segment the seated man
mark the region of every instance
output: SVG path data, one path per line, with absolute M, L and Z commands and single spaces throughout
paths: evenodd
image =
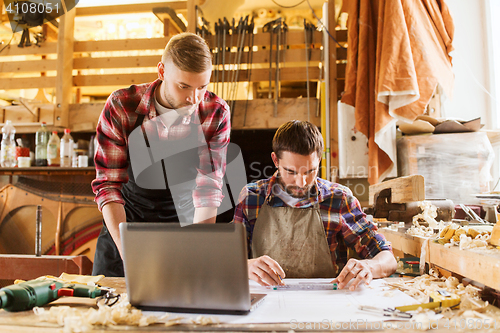
M 354 280 L 349 289 L 353 290 L 363 281 L 368 285 L 373 278 L 380 278 L 388 276 L 396 270 L 397 264 L 390 245 L 381 234 L 377 234 L 377 227 L 366 219 L 358 201 L 347 187 L 317 177 L 323 150 L 323 139 L 318 128 L 309 122 L 293 120 L 284 124 L 277 130 L 272 143 L 273 151 L 271 157 L 278 170 L 271 178 L 251 183 L 245 186 L 240 194 L 239 203 L 235 211 L 234 222 L 246 224 L 248 239 L 249 257 L 249 278 L 263 285 L 271 285 L 282 284 L 282 278 L 287 277 L 303 278 L 336 277 L 333 282 L 337 282 L 339 290 L 344 288 L 350 280 Z M 347 259 L 347 247 L 351 248 L 361 259 Z

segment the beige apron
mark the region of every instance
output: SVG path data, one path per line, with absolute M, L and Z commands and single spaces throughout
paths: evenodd
M 254 258 L 267 255 L 279 263 L 288 278 L 328 278 L 336 276 L 323 224 L 321 220 L 318 204 L 310 208 L 272 207 L 266 201 L 260 211 L 254 226 L 252 241 L 252 254 Z

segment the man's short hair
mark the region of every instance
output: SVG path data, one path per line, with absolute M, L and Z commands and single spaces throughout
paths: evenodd
M 166 61 L 171 60 L 176 67 L 182 71 L 196 73 L 201 73 L 212 68 L 212 54 L 205 40 L 196 34 L 185 32 L 187 33 L 181 33 L 174 36 L 170 39 L 165 48 L 162 58 L 162 63 L 166 64 Z
M 272 149 L 279 159 L 283 151 L 286 151 L 306 156 L 316 152 L 321 159 L 324 146 L 322 134 L 315 125 L 306 121 L 292 120 L 285 123 L 279 127 L 274 136 L 272 143 Z

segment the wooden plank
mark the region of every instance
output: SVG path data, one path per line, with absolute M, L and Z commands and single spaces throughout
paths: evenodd
M 75 10 L 70 10 L 65 15 L 61 16 L 59 24 L 57 63 L 56 92 L 56 107 L 54 115 L 54 124 L 58 126 L 68 127 L 68 122 L 69 104 L 72 97 L 72 78 L 73 62 L 74 26 Z
M 4 90 L 13 89 L 21 89 L 44 88 L 48 88 L 55 87 L 56 77 L 42 77 L 33 77 L 11 78 L 0 78 L 0 89 L 6 89 Z
M 3 73 L 16 72 L 14 73 L 25 72 L 36 72 L 55 71 L 57 67 L 57 60 L 53 59 L 45 59 L 41 60 L 16 61 L 8 62 L 0 62 L 0 72 Z
M 424 177 L 420 175 L 412 175 L 410 176 L 400 177 L 377 184 L 369 186 L 369 205 L 374 205 L 374 195 L 384 189 L 391 188 L 391 203 L 402 203 L 425 200 L 425 192 Z
M 57 53 L 57 42 L 48 42 L 46 43 L 42 43 L 39 47 L 34 44 L 30 47 L 26 47 L 22 48 L 18 47 L 15 43 L 8 46 L 0 53 L 0 59 L 4 56 L 30 55 L 37 55 L 41 56 L 42 55 L 53 54 Z
M 138 3 L 126 5 L 113 5 L 105 6 L 83 7 L 76 7 L 76 16 L 91 16 L 100 15 L 123 14 L 128 14 L 143 13 L 152 12 L 154 8 L 159 7 L 163 7 L 168 6 L 175 10 L 186 9 L 187 1 L 166 1 L 168 2 L 145 3 Z
M 246 100 L 239 100 L 235 102 L 235 106 L 233 112 L 232 129 L 275 129 L 290 119 L 307 120 L 307 98 L 281 98 L 278 103 L 278 117 L 273 117 L 274 109 L 273 100 L 265 99 L 256 99 L 248 101 L 248 108 L 246 108 Z M 317 126 L 321 126 L 321 118 L 311 114 L 310 121 Z M 317 102 L 317 98 L 310 98 L 311 109 L 315 110 Z M 245 115 L 247 109 L 246 122 L 244 127 L 243 122 Z
M 49 125 L 53 125 L 54 113 L 54 104 L 36 104 L 36 107 L 39 109 L 38 114 L 39 122 L 33 122 L 33 116 L 23 105 L 9 106 L 3 107 L 5 116 L 5 119 L 1 119 L 3 123 L 6 120 L 11 120 L 15 127 L 17 133 L 33 133 L 39 128 L 42 121 L 47 123 Z M 35 124 L 32 126 L 28 126 L 28 124 Z
M 69 109 L 70 118 L 69 121 L 69 126 L 72 130 L 76 127 L 78 130 L 78 124 L 83 123 L 91 123 L 96 124 L 102 111 L 104 107 L 105 103 L 86 103 L 82 104 L 70 104 Z
M 445 248 L 443 245 L 431 241 L 429 246 L 430 262 L 445 269 L 476 281 L 496 290 L 500 290 L 500 252 L 497 254 L 491 254 L 462 250 L 456 247 Z
M 73 77 L 73 86 L 81 87 L 82 86 L 101 86 L 116 85 L 124 87 L 128 86 L 132 84 L 140 84 L 153 81 L 159 76 L 156 72 L 154 73 L 148 73 L 126 74 L 93 75 L 78 75 Z
M 163 50 L 168 42 L 169 37 L 162 37 L 158 38 L 151 38 L 129 39 L 112 40 L 90 41 L 74 41 L 74 52 L 77 53 L 86 52 L 84 53 L 93 52 L 111 51 L 150 50 Z
M 152 67 L 156 67 L 159 61 L 161 61 L 161 55 L 155 55 L 153 56 L 140 56 L 118 57 L 100 57 L 96 58 L 90 57 L 75 58 L 73 62 L 73 68 L 78 70 L 85 69 L 127 68 Z M 1 70 L 1 64 L 0 67 Z

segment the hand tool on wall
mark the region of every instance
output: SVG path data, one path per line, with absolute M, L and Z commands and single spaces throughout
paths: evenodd
M 220 97 L 224 99 L 224 91 L 225 71 L 225 65 L 226 45 L 226 38 L 230 25 L 226 18 L 224 17 L 222 25 L 222 40 L 223 38 L 222 47 L 222 68 L 221 91 L 221 95 Z
M 235 102 L 237 95 L 238 86 L 239 80 L 239 73 L 241 66 L 241 58 L 244 51 L 244 43 L 247 30 L 249 16 L 247 15 L 244 20 L 240 20 L 240 24 L 238 26 L 238 46 L 237 53 L 236 70 L 233 77 L 232 84 L 233 86 L 231 90 L 231 114 L 234 114 Z
M 214 24 L 215 30 L 216 41 L 215 58 L 215 64 L 216 62 L 215 69 L 215 78 L 214 93 L 218 95 L 219 76 L 219 72 L 220 52 L 220 37 L 221 39 L 220 32 L 220 26 L 221 22 L 219 18 L 219 22 Z
M 316 27 L 312 24 L 306 22 L 306 19 L 304 19 L 304 36 L 305 40 L 306 62 L 306 79 L 307 101 L 307 108 L 308 120 L 310 120 L 310 88 L 309 67 L 309 62 L 311 58 L 312 50 L 313 38 Z M 317 114 L 318 116 L 318 109 Z
M 107 294 L 108 290 L 97 287 L 80 284 L 64 283 L 48 279 L 46 280 L 32 280 L 8 286 L 0 289 L 0 307 L 8 311 L 22 311 L 29 310 L 36 306 L 43 306 L 63 296 L 71 296 L 95 298 Z
M 247 98 L 246 102 L 243 122 L 243 126 L 247 125 L 246 124 L 246 119 L 248 107 L 249 97 L 250 88 L 251 84 L 251 77 L 252 69 L 253 57 L 254 35 L 254 16 L 252 16 L 251 22 L 249 26 L 248 25 L 247 33 L 250 34 L 248 50 L 247 61 L 248 82 L 247 89 Z
M 262 30 L 264 34 L 265 33 L 269 32 L 270 36 L 269 53 L 269 82 L 268 95 L 268 99 L 272 99 L 272 59 L 273 39 L 274 29 L 276 21 L 276 20 L 268 22 L 264 25 Z
M 281 92 L 280 89 L 280 60 L 281 62 L 280 52 L 282 44 L 282 35 L 286 38 L 286 34 L 288 27 L 284 21 L 280 17 L 275 28 L 277 34 L 276 61 L 275 89 L 274 108 L 274 117 L 277 117 L 278 108 L 278 104 Z M 284 54 L 286 47 L 286 42 L 283 51 L 283 57 L 284 59 Z

